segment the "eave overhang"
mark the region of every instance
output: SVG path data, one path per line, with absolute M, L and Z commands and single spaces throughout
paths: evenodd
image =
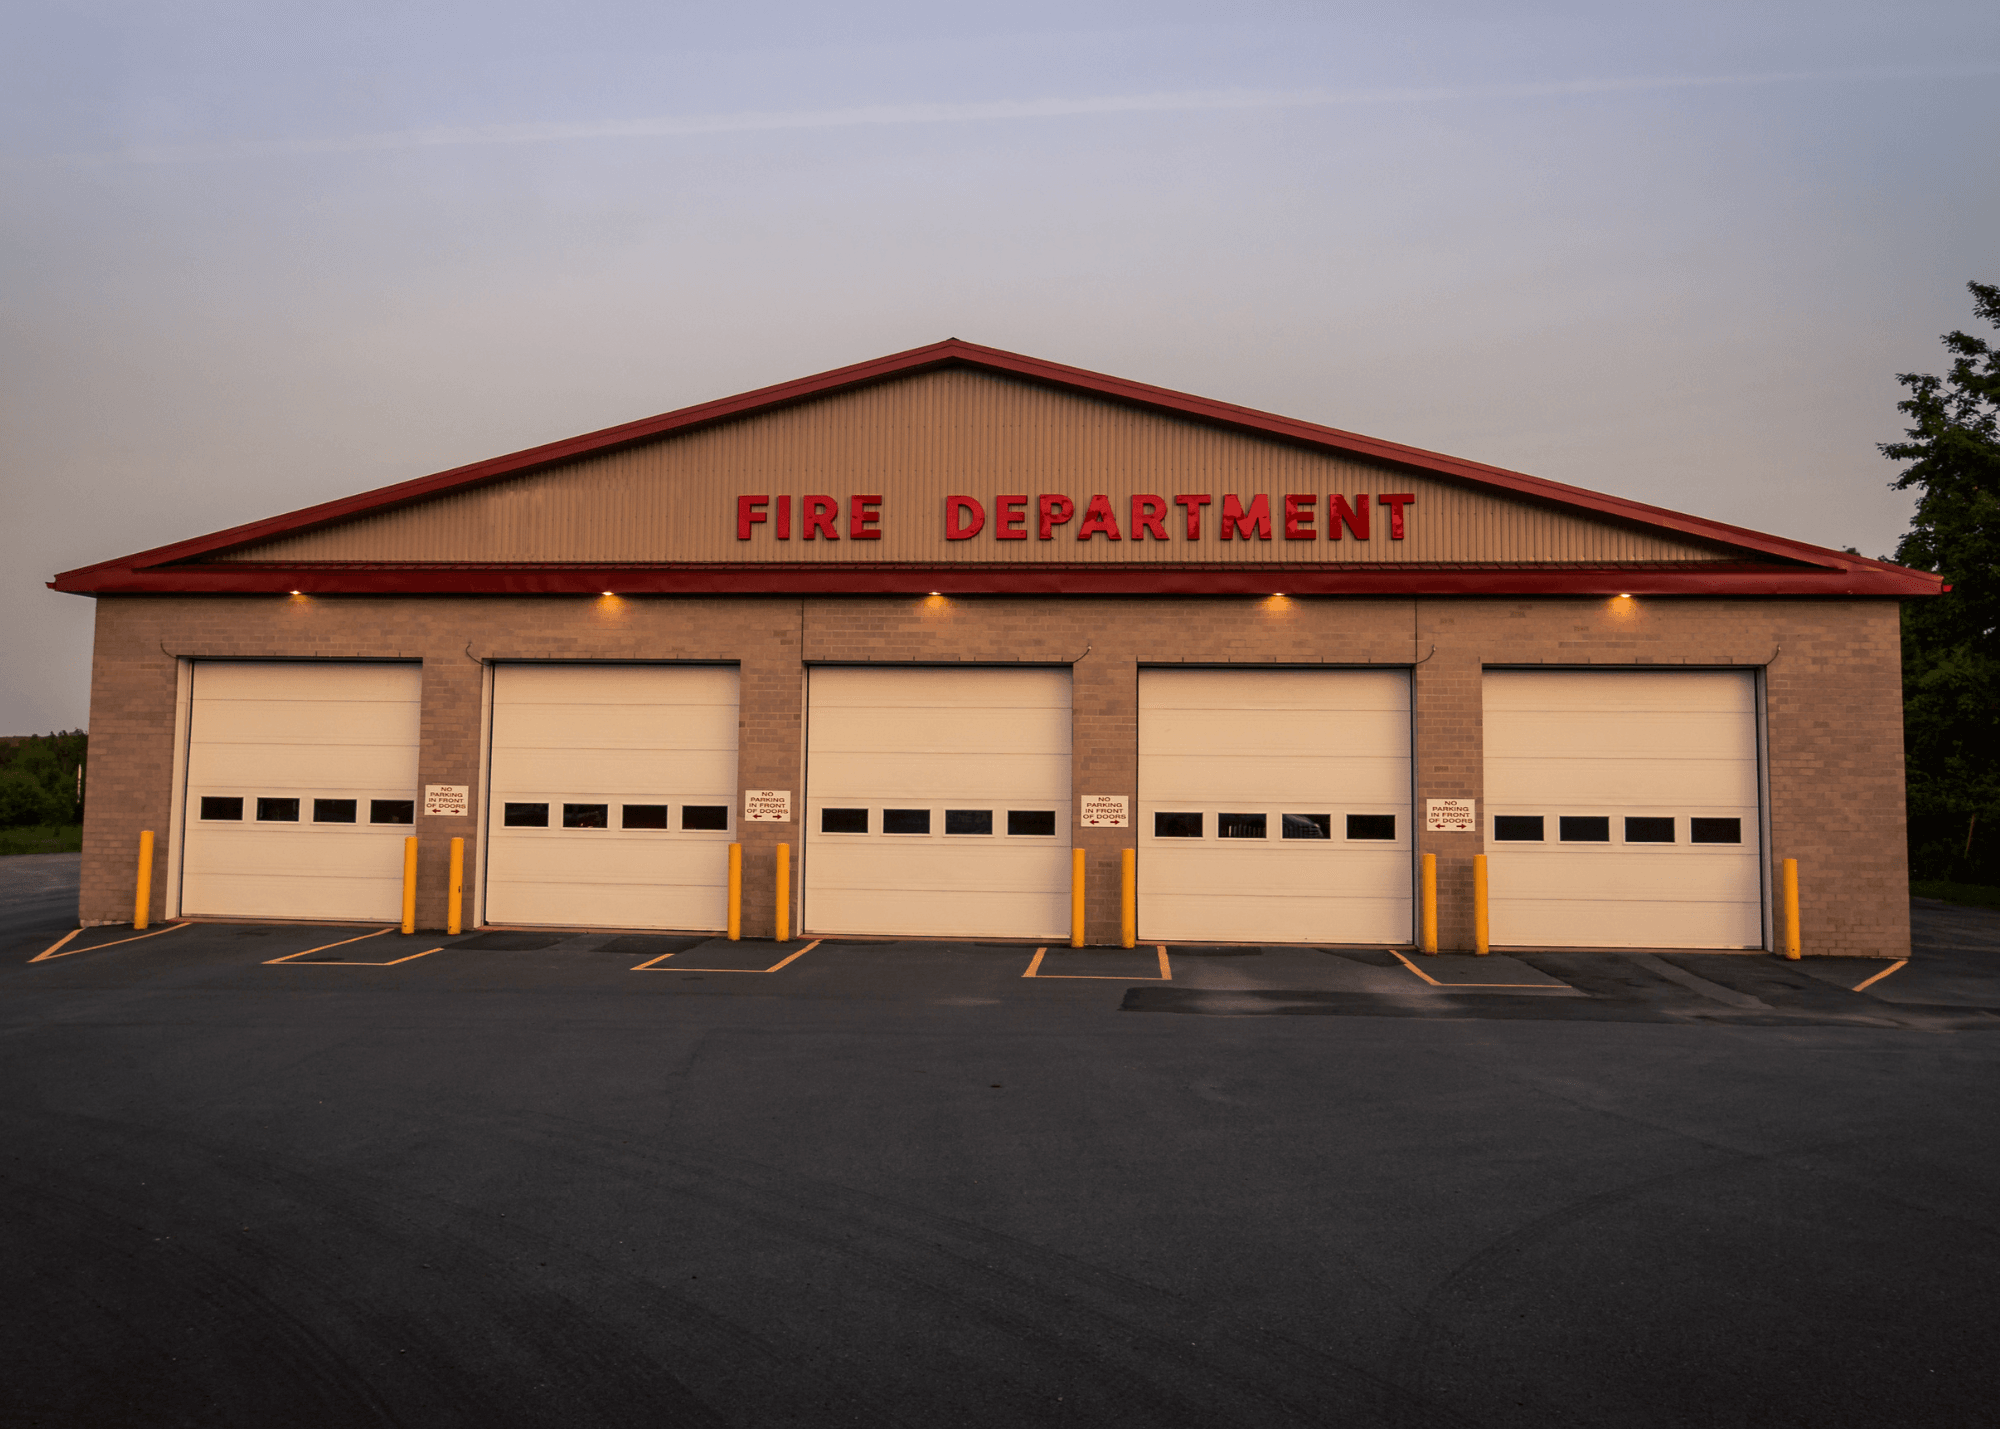
M 1578 566 L 1477 564 L 1223 565 L 929 565 L 876 563 L 628 565 L 324 563 L 305 565 L 226 563 L 131 571 L 92 586 L 92 594 L 579 596 L 810 594 L 941 595 L 1412 596 L 1918 596 L 1938 593 L 1937 578 L 1895 567 L 1850 571 L 1747 563 L 1701 562 L 1651 565 Z

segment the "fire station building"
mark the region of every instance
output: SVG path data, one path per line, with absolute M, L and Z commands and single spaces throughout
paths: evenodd
M 791 925 L 808 936 L 1067 939 L 1074 849 L 1084 851 L 1088 942 L 1119 940 L 1122 851 L 1136 849 L 1138 937 L 1152 942 L 1409 945 L 1416 936 L 1420 858 L 1435 854 L 1442 945 L 1471 946 L 1473 855 L 1487 855 L 1495 947 L 1753 949 L 1772 946 L 1775 868 L 1800 860 L 1806 952 L 1901 955 L 1908 947 L 1897 601 L 1938 592 L 1934 576 L 1439 454 L 952 340 L 67 572 L 51 585 L 97 598 L 82 921 L 129 920 L 139 831 L 157 830 L 152 917 L 393 921 L 400 915 L 405 837 L 418 838 L 418 923 L 444 926 L 449 841 L 463 838 L 469 926 L 721 930 L 731 844 L 741 845 L 744 933 L 772 934 L 777 846 L 791 847 Z

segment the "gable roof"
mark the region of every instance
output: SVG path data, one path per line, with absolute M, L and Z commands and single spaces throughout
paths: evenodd
M 1433 452 L 952 339 L 935 344 L 537 447 L 63 573 L 48 583 L 52 589 L 89 594 L 313 592 L 324 593 L 453 593 L 742 592 L 1265 593 L 1272 567 L 1061 565 L 655 563 L 276 561 L 229 560 L 231 554 L 650 443 L 929 372 L 955 368 L 981 371 L 1222 430 L 1358 460 L 1537 507 L 1720 549 L 1707 561 L 1609 564 L 1383 563 L 1285 568 L 1286 587 L 1298 593 L 1863 595 L 1901 597 L 1939 593 L 1940 577 Z

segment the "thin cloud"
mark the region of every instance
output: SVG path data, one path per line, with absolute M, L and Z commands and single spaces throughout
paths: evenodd
M 196 144 L 138 147 L 111 153 L 69 156 L 57 162 L 165 164 L 265 157 L 333 155 L 449 147 L 541 144 L 595 140 L 669 138 L 776 131 L 1011 121 L 1119 114 L 1411 105 L 1782 85 L 2000 76 L 2000 65 L 1942 68 L 1859 69 L 1708 76 L 1664 76 L 1483 85 L 1349 90 L 1213 90 L 1096 97 L 877 105 L 813 110 L 740 112 L 565 123 L 555 122 L 429 128 L 319 138 L 249 139 Z

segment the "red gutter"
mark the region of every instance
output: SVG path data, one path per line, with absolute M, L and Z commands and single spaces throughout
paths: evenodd
M 1369 565 L 1319 566 L 892 565 L 856 562 L 836 564 L 688 565 L 281 565 L 226 563 L 131 572 L 92 586 L 95 594 L 522 595 L 900 594 L 1001 595 L 1560 595 L 1909 597 L 1936 594 L 1938 577 L 1897 568 L 1848 571 L 1738 563 L 1639 566 Z

